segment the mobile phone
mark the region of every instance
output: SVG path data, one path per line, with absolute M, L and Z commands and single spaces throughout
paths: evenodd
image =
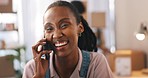
M 43 45 L 42 50 L 53 50 L 51 51 L 55 52 L 55 46 L 50 42 L 46 40 L 46 44 Z M 49 54 L 44 54 L 44 56 L 43 54 L 41 58 L 48 60 L 49 58 Z

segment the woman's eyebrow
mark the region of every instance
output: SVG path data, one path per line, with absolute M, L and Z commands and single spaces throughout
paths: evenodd
M 53 24 L 50 23 L 48 22 L 46 23 L 42 26 L 46 27 Z
M 60 23 L 66 20 L 70 20 L 70 18 L 64 18 L 58 21 L 60 22 L 57 23 Z M 43 23 L 44 27 L 51 25 L 53 24 L 49 22 L 48 22 L 44 24 Z
M 61 23 L 61 22 L 66 20 L 70 20 L 70 18 L 64 18 L 58 21 L 60 22 L 57 23 Z

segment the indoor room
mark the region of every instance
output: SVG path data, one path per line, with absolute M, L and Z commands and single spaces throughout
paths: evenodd
M 107 64 L 113 75 L 113 78 L 148 78 L 148 47 L 147 49 L 148 43 L 148 10 L 146 9 L 148 0 L 0 0 L 0 78 L 22 78 L 24 73 L 26 64 L 31 60 L 35 59 L 33 52 L 33 46 L 38 43 L 38 41 L 45 37 L 45 31 L 44 24 L 45 19 L 44 14 L 46 14 L 46 10 L 48 6 L 54 2 L 59 1 L 66 1 L 73 4 L 77 8 L 81 15 L 88 24 L 88 26 L 95 37 L 95 44 L 94 42 L 96 48 L 93 52 L 104 55 Z M 93 36 L 88 35 L 83 41 L 87 43 L 87 39 L 93 40 Z M 83 32 L 86 30 L 84 26 L 84 31 L 76 35 L 80 36 L 78 38 L 83 36 Z M 66 44 L 66 42 L 61 43 L 57 44 L 58 46 Z M 67 11 L 60 11 L 61 14 Z M 78 45 L 81 50 L 86 50 L 82 48 Z M 81 44 L 81 40 L 79 43 Z

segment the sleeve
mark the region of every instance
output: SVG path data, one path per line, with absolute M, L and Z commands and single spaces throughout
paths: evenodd
M 35 70 L 35 63 L 33 59 L 31 60 L 25 65 L 22 78 L 32 78 L 34 74 Z
M 112 71 L 111 70 L 105 57 L 103 54 L 99 53 L 96 57 L 96 61 L 94 70 L 95 74 L 94 72 L 94 78 L 114 78 L 113 75 Z

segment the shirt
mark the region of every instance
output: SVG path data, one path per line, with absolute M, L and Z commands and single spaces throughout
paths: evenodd
M 87 78 L 113 78 L 113 75 L 111 70 L 104 55 L 102 53 L 90 52 L 90 62 L 87 74 Z M 35 62 L 33 59 L 29 61 L 25 66 L 23 74 L 23 78 L 32 78 L 35 73 Z M 81 67 L 82 61 L 83 57 L 82 59 L 82 54 L 80 50 L 79 51 L 79 60 L 77 65 L 74 71 L 70 77 L 71 78 L 80 78 L 79 74 Z M 60 78 L 54 68 L 52 60 L 53 56 L 53 53 L 51 53 L 50 56 L 50 64 L 49 68 L 50 70 L 50 74 L 51 78 Z

